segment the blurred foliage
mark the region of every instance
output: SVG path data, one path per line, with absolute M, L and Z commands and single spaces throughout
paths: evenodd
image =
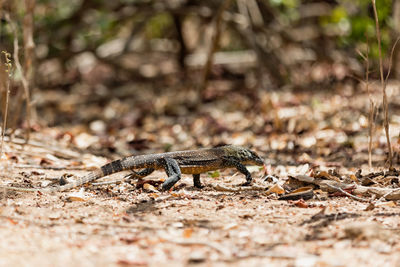
M 181 47 L 173 52 L 182 53 L 176 57 L 181 61 L 189 54 L 197 50 L 196 46 L 207 44 L 202 38 L 208 38 L 204 25 L 210 25 L 220 2 L 191 0 L 184 1 L 136 0 L 109 1 L 103 0 L 37 0 L 35 10 L 35 43 L 40 50 L 38 62 L 51 58 L 59 58 L 62 65 L 72 56 L 88 51 L 98 57 L 97 51 L 100 46 L 116 39 L 135 41 L 140 40 L 142 47 L 151 49 L 148 41 L 154 39 L 163 39 L 172 41 L 175 47 Z M 271 68 L 282 70 L 281 80 L 285 83 L 289 81 L 286 77 L 290 75 L 291 67 L 281 59 L 282 51 L 277 51 L 292 43 L 299 47 L 314 50 L 317 58 L 327 54 L 325 50 L 335 47 L 356 57 L 355 48 L 365 47 L 367 33 L 372 57 L 378 56 L 375 34 L 375 24 L 370 0 L 307 1 L 293 0 L 256 0 L 264 25 L 250 27 L 250 32 L 255 36 L 253 40 L 247 40 L 251 34 L 245 34 L 246 26 L 234 16 L 241 12 L 237 4 L 231 4 L 229 10 L 232 16 L 229 26 L 225 26 L 221 39 L 220 51 L 257 50 L 264 49 L 264 57 L 257 56 L 261 62 L 275 55 L 277 60 L 272 60 L 266 63 L 259 63 Z M 380 0 L 376 3 L 379 16 L 384 54 L 391 45 L 392 0 Z M 9 7 L 2 9 L 13 14 L 12 17 L 22 29 L 24 12 L 23 1 L 8 0 Z M 292 38 L 286 32 L 311 25 L 315 34 L 310 39 Z M 4 21 L 1 33 L 2 48 L 12 52 L 12 36 Z M 314 15 L 303 18 L 304 10 L 313 4 L 328 6 L 327 12 L 320 14 L 314 11 Z M 197 39 L 197 44 L 185 46 L 185 39 Z M 191 28 L 183 27 L 188 20 L 192 20 Z M 186 36 L 188 29 L 196 33 Z M 280 38 L 283 45 L 274 45 Z M 280 76 L 269 69 L 271 76 Z M 126 43 L 123 52 L 127 52 L 126 47 L 132 43 Z M 276 67 L 278 63 L 288 65 Z M 248 14 L 251 22 L 253 14 Z M 258 42 L 259 47 L 253 46 Z M 136 25 L 142 25 L 136 29 Z
M 341 37 L 339 41 L 343 45 L 352 45 L 365 41 L 366 32 L 370 38 L 375 36 L 375 29 L 372 9 L 370 0 L 339 0 L 329 16 L 321 17 L 320 22 L 322 26 L 338 31 Z M 101 0 L 95 0 L 89 6 L 92 11 L 85 10 L 86 14 L 83 21 L 68 21 L 71 23 L 81 23 L 83 27 L 75 28 L 76 33 L 82 33 L 88 41 L 95 40 L 99 42 L 103 42 L 113 37 L 124 24 L 118 24 L 119 20 L 112 11 L 119 6 L 149 3 L 153 1 L 124 0 L 113 3 Z M 55 1 L 45 0 L 37 0 L 35 19 L 36 27 L 43 29 L 55 29 L 55 27 L 67 25 L 59 25 L 64 20 L 68 20 L 80 7 L 85 0 L 59 0 Z M 155 14 L 147 23 L 145 32 L 147 38 L 161 38 L 165 36 L 166 30 L 172 26 L 173 21 L 169 13 L 164 12 L 159 14 Z M 298 8 L 305 3 L 302 1 L 296 0 L 269 0 L 270 5 L 276 10 L 283 20 L 294 20 L 298 18 Z M 383 44 L 387 46 L 390 40 L 389 35 L 389 28 L 391 21 L 391 16 L 392 0 L 381 0 L 376 2 L 382 31 Z M 22 13 L 20 4 L 16 4 L 17 16 L 21 17 Z M 56 30 L 64 30 L 62 26 Z M 311 1 L 304 1 L 306 3 Z
M 327 28 L 332 27 L 339 33 L 339 45 L 346 47 L 356 47 L 361 44 L 365 44 L 368 35 L 371 54 L 373 58 L 378 58 L 378 46 L 376 42 L 375 21 L 372 5 L 370 0 L 340 0 L 338 6 L 333 9 L 330 16 L 322 17 L 320 21 L 323 26 Z M 381 0 L 376 2 L 376 6 L 379 20 L 382 42 L 383 53 L 386 53 L 391 44 L 390 31 L 392 17 L 391 19 L 392 0 Z
M 101 0 L 91 1 L 92 3 L 88 6 L 91 11 L 85 10 L 80 11 L 87 13 L 83 20 L 68 21 L 69 18 L 76 16 L 75 13 L 85 1 L 81 0 L 59 0 L 55 1 L 45 0 L 37 0 L 35 19 L 36 27 L 43 30 L 49 30 L 66 31 L 66 27 L 76 25 L 65 25 L 61 22 L 77 23 L 81 24 L 75 30 L 78 43 L 88 43 L 92 42 L 95 46 L 113 38 L 125 24 L 120 21 L 112 11 L 119 6 L 127 6 L 144 5 L 153 1 L 126 0 L 113 3 Z M 365 42 L 365 33 L 372 39 L 375 35 L 375 29 L 372 9 L 370 0 L 339 0 L 337 5 L 332 9 L 331 14 L 320 18 L 320 24 L 329 31 L 334 31 L 338 33 L 340 37 L 338 40 L 339 45 L 348 46 L 355 46 L 361 43 Z M 168 12 L 163 12 L 158 14 L 154 14 L 145 27 L 145 33 L 147 38 L 160 38 L 164 37 L 173 24 L 173 20 Z M 271 7 L 277 11 L 283 23 L 288 23 L 298 18 L 298 9 L 302 5 L 313 1 L 285 0 L 269 0 Z M 392 0 L 381 0 L 376 2 L 381 27 L 383 46 L 386 50 L 390 43 L 390 33 Z M 66 40 L 58 39 L 58 49 L 65 49 L 65 44 Z M 22 8 L 20 4 L 16 4 L 17 16 L 22 17 Z M 41 35 L 37 35 L 36 38 L 40 38 Z M 52 37 L 46 36 L 47 40 Z M 238 47 L 235 44 L 231 47 Z M 376 54 L 373 48 L 372 53 Z
M 154 38 L 160 38 L 164 37 L 167 29 L 173 26 L 173 21 L 169 13 L 161 13 L 157 15 L 156 15 L 150 19 L 145 30 L 147 38 L 151 39 Z
M 298 18 L 298 8 L 301 4 L 299 0 L 270 0 L 271 6 L 279 10 L 283 22 L 288 22 L 294 20 Z

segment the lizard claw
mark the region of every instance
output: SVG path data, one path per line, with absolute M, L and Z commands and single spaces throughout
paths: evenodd
M 165 191 L 166 191 L 170 190 L 173 186 L 175 184 L 171 183 L 168 183 L 168 180 L 166 181 L 162 184 L 162 189 L 160 190 Z

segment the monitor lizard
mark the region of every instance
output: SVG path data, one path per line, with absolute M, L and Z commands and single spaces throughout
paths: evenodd
M 198 188 L 203 188 L 200 179 L 200 174 L 205 172 L 228 168 L 235 168 L 240 172 L 246 176 L 246 182 L 242 185 L 250 185 L 252 181 L 252 177 L 250 173 L 244 165 L 263 165 L 263 160 L 254 152 L 248 149 L 242 147 L 230 145 L 217 147 L 193 150 L 170 152 L 154 154 L 131 156 L 116 160 L 106 164 L 73 182 L 53 187 L 37 188 L 25 188 L 5 186 L 0 186 L 0 189 L 28 192 L 39 192 L 48 193 L 68 190 L 96 180 L 103 177 L 122 171 L 131 170 L 133 177 L 138 177 L 142 178 L 150 174 L 155 170 L 160 169 L 164 169 L 168 177 L 162 185 L 162 190 L 166 191 L 172 188 L 181 178 L 181 174 L 192 174 L 194 186 Z M 136 173 L 135 169 L 143 169 Z

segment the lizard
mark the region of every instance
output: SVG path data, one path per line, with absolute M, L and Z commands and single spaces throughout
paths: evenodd
M 181 174 L 192 174 L 194 186 L 198 188 L 203 188 L 200 179 L 200 174 L 205 172 L 228 168 L 235 168 L 240 172 L 245 175 L 246 181 L 243 185 L 250 185 L 252 181 L 252 176 L 244 165 L 256 165 L 261 166 L 264 164 L 263 159 L 254 152 L 246 148 L 232 145 L 226 145 L 212 148 L 206 148 L 195 150 L 191 150 L 142 155 L 132 156 L 127 157 L 110 162 L 82 177 L 73 182 L 53 187 L 35 188 L 27 188 L 7 186 L 0 186 L 0 189 L 28 192 L 35 192 L 48 193 L 68 190 L 89 183 L 106 176 L 123 171 L 131 170 L 133 177 L 143 178 L 158 169 L 164 169 L 168 177 L 162 184 L 162 190 L 167 191 L 173 187 L 181 178 Z M 136 173 L 135 169 L 143 169 Z

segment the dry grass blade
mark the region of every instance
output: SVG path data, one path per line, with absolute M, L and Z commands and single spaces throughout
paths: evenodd
M 33 37 L 34 27 L 34 11 L 36 0 L 25 0 L 25 7 L 26 11 L 24 16 L 23 25 L 23 30 L 24 52 L 24 61 L 25 79 L 27 83 L 23 84 L 26 100 L 26 117 L 27 129 L 25 138 L 28 143 L 30 136 L 30 121 L 32 117 L 32 109 L 30 97 L 30 88 L 33 88 L 34 66 L 33 67 L 35 53 L 34 52 L 35 46 Z
M 383 68 L 383 61 L 381 43 L 381 37 L 379 23 L 375 0 L 371 0 L 374 12 L 374 15 L 376 27 L 376 32 L 378 43 L 379 61 L 380 69 L 380 73 L 381 83 L 383 95 L 383 102 L 384 122 L 384 126 L 386 137 L 388 148 L 388 155 L 389 169 L 393 169 L 392 164 L 393 166 L 392 159 L 392 151 L 389 132 L 388 110 L 388 104 L 386 91 L 387 79 L 384 79 Z
M 375 104 L 372 98 L 372 97 L 369 86 L 369 41 L 367 33 L 366 36 L 366 41 L 367 47 L 366 56 L 363 56 L 361 52 L 360 53 L 363 57 L 365 61 L 366 67 L 365 65 L 366 72 L 365 77 L 365 81 L 366 91 L 367 91 L 370 104 L 369 110 L 368 133 L 368 162 L 369 168 L 372 168 L 372 144 L 374 125 L 374 120 Z
M 12 66 L 10 56 L 11 56 L 8 52 L 2 51 L 2 54 L 4 54 L 5 62 L 5 67 L 3 70 L 3 64 L 0 70 L 4 74 L 5 78 L 5 96 L 6 94 L 5 107 L 3 113 L 3 119 L 2 134 L 1 139 L 0 154 L 0 158 L 2 157 L 3 153 L 4 138 L 7 122 L 8 112 L 9 100 L 10 90 L 11 74 L 11 70 Z
M 23 87 L 25 95 L 26 103 L 26 119 L 27 125 L 26 140 L 26 144 L 29 140 L 30 132 L 30 113 L 31 115 L 30 109 L 31 109 L 29 84 L 28 80 L 27 80 L 23 69 L 21 64 L 19 60 L 19 48 L 18 33 L 17 28 L 15 24 L 11 19 L 9 14 L 7 13 L 6 12 L 5 17 L 6 19 L 9 24 L 14 36 L 13 47 L 14 51 L 13 55 L 16 68 L 20 74 Z

